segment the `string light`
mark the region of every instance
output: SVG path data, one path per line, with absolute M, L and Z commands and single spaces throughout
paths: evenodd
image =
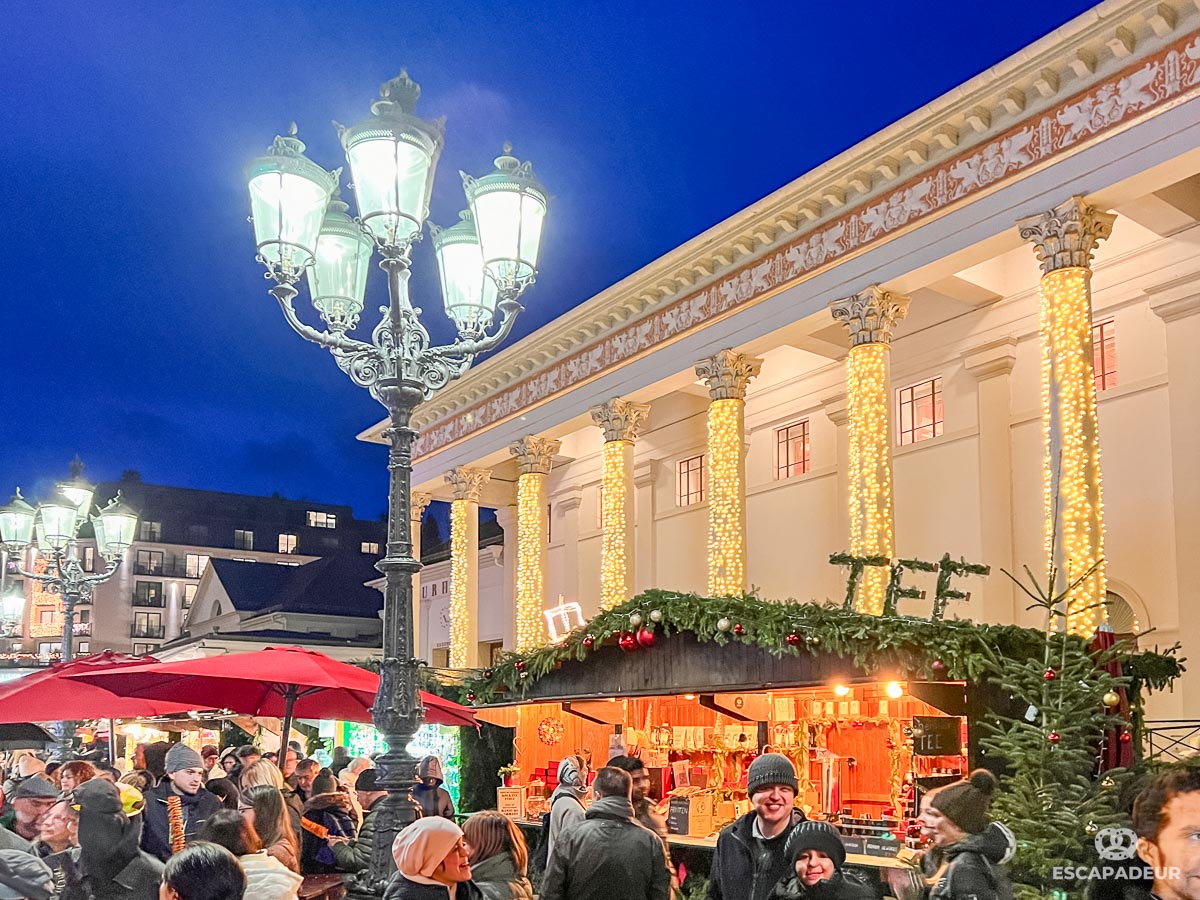
M 711 400 L 708 412 L 708 454 L 707 465 L 709 512 L 708 564 L 708 591 L 711 596 L 739 595 L 745 589 L 745 522 L 743 501 L 744 495 L 744 400 L 731 398 Z
M 451 552 L 450 650 L 449 663 L 451 668 L 466 667 L 468 659 L 468 614 L 467 601 L 469 569 L 469 554 L 472 548 L 468 547 L 468 513 L 475 507 L 471 501 L 463 499 L 452 500 L 450 518 Z
M 624 440 L 613 440 L 604 442 L 602 450 L 602 487 L 600 500 L 602 509 L 601 586 L 601 609 L 609 609 L 629 599 L 628 557 L 627 553 L 629 514 L 627 507 L 627 460 L 632 456 L 632 442 Z
M 550 632 L 551 641 L 556 642 L 567 635 L 573 628 L 579 627 L 585 624 L 580 604 L 576 602 L 565 602 L 561 594 L 558 605 L 544 611 L 545 622 Z
M 848 427 L 850 553 L 856 556 L 894 556 L 893 508 L 890 449 L 889 400 L 889 345 L 883 341 L 858 344 L 850 350 L 847 360 L 846 383 L 849 418 Z M 882 614 L 889 571 L 885 567 L 868 566 L 863 574 L 856 605 L 861 612 L 877 615 Z
M 519 476 L 517 486 L 517 516 L 515 640 L 517 652 L 522 653 L 535 649 L 545 643 L 541 613 L 545 588 L 545 513 L 546 509 L 545 486 L 546 474 L 527 472 Z
M 1041 280 L 1042 415 L 1044 447 L 1043 479 L 1045 523 L 1044 538 L 1047 557 L 1060 572 L 1056 590 L 1067 588 L 1095 566 L 1095 570 L 1070 591 L 1066 599 L 1066 627 L 1069 632 L 1090 638 L 1105 617 L 1106 578 L 1103 562 L 1103 524 L 1098 429 L 1091 338 L 1090 269 L 1073 265 L 1046 273 Z

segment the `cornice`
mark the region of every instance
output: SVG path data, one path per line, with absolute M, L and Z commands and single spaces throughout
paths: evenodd
M 1111 0 L 1099 6 L 619 282 L 484 363 L 422 405 L 413 422 L 422 433 L 415 455 L 427 455 L 656 347 L 671 343 L 726 311 L 745 306 L 807 278 L 867 244 L 883 240 L 1047 162 L 1074 153 L 1110 129 L 1151 114 L 1195 92 L 1200 79 L 1200 10 L 1190 1 Z M 377 441 L 381 425 L 359 436 Z

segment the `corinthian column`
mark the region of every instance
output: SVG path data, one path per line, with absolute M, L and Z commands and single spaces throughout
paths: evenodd
M 852 344 L 846 362 L 846 398 L 848 418 L 847 475 L 850 553 L 862 557 L 882 556 L 891 559 L 895 554 L 890 415 L 890 344 L 895 324 L 906 315 L 910 299 L 882 289 L 875 284 L 858 293 L 830 303 L 831 315 L 847 327 Z M 856 603 L 857 610 L 874 615 L 882 614 L 888 571 L 886 567 L 868 566 L 863 575 Z
M 635 520 L 634 515 L 634 458 L 633 443 L 649 414 L 649 406 L 614 397 L 608 402 L 590 408 L 591 418 L 604 432 L 601 508 L 602 531 L 601 570 L 601 609 L 608 609 L 629 599 L 634 593 Z
M 453 487 L 454 498 L 451 505 L 450 529 L 451 533 L 451 614 L 449 664 L 451 668 L 472 668 L 478 666 L 478 581 L 479 563 L 478 506 L 480 489 L 490 478 L 489 470 L 457 467 L 444 477 Z
M 412 492 L 410 506 L 412 557 L 420 562 L 422 552 L 421 543 L 421 526 L 424 511 L 432 500 L 432 495 L 424 492 Z M 419 571 L 413 574 L 412 602 L 413 610 L 412 617 L 413 653 L 415 658 L 421 658 L 426 649 L 422 635 L 420 575 Z
M 1106 580 L 1103 553 L 1103 532 L 1100 460 L 1091 335 L 1091 258 L 1097 243 L 1109 236 L 1115 216 L 1095 209 L 1076 196 L 1057 208 L 1017 222 L 1021 238 L 1032 243 L 1042 269 L 1039 333 L 1042 359 L 1042 425 L 1043 435 L 1044 537 L 1048 568 L 1055 573 L 1055 593 L 1066 591 L 1065 624 L 1068 631 L 1088 638 L 1105 619 Z
M 517 458 L 519 473 L 517 485 L 517 515 L 516 578 L 514 609 L 515 650 L 521 654 L 545 644 L 543 614 L 546 597 L 547 540 L 547 497 L 546 480 L 561 445 L 559 441 L 528 436 L 510 444 L 509 451 Z
M 760 373 L 762 360 L 727 349 L 696 363 L 696 372 L 708 385 L 710 396 L 706 469 L 706 484 L 709 518 L 708 543 L 708 592 L 710 596 L 739 595 L 746 589 L 745 537 L 746 533 L 744 408 L 746 390 L 751 379 Z

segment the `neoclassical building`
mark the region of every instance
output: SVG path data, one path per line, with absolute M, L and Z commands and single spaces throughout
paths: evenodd
M 475 368 L 419 410 L 414 485 L 423 494 L 453 502 L 451 665 L 478 664 L 478 540 L 473 531 L 477 505 L 494 508 L 503 526 L 507 646 L 526 647 L 546 639 L 544 610 L 577 601 L 584 616 L 653 586 L 718 595 L 755 588 L 766 598 L 842 599 L 847 570 L 829 563 L 830 555 L 937 560 L 944 555 L 991 566 L 991 575 L 956 582 L 970 598 L 950 602 L 947 616 L 1029 624 L 1025 597 L 1002 572 L 1029 569 L 1044 581 L 1052 564 L 1069 599 L 1062 626 L 1089 635 L 1106 616 L 1118 633 L 1154 631 L 1145 641 L 1200 650 L 1200 569 L 1189 560 L 1200 551 L 1200 60 L 1200 7 L 1190 1 L 1111 0 L 650 264 Z M 1191 674 L 1151 707 L 1155 717 L 1200 717 L 1200 674 Z M 867 565 L 857 592 L 861 609 L 880 610 L 886 570 Z M 927 616 L 931 600 L 905 599 L 899 610 Z M 905 579 L 930 591 L 937 574 L 916 572 Z M 362 435 L 378 441 L 382 423 Z

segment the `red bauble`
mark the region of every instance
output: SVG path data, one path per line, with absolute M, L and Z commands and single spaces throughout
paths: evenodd
M 786 640 L 789 645 L 794 646 L 800 645 L 803 641 L 802 635 L 792 632 L 787 635 Z
M 476 694 L 473 692 L 469 692 L 465 695 L 468 702 L 474 702 L 476 699 Z
M 490 680 L 493 676 L 494 672 L 490 669 L 486 669 L 483 673 L 484 680 Z
M 893 739 L 886 739 L 885 744 L 886 748 L 890 750 L 894 749 L 895 745 Z
M 740 623 L 736 623 L 733 628 L 734 633 L 739 636 L 744 634 L 745 630 L 743 625 Z
M 588 648 L 592 648 L 595 644 L 595 640 L 593 636 L 589 634 L 585 636 L 582 642 L 584 646 Z
M 1061 736 L 1057 731 L 1052 731 L 1047 735 L 1047 739 L 1050 743 L 1055 744 L 1059 743 L 1061 740 Z
M 1132 737 L 1131 733 L 1127 731 L 1123 731 L 1120 735 L 1119 739 L 1121 743 L 1129 743 L 1132 741 Z
M 946 664 L 940 659 L 936 659 L 931 664 L 931 669 L 935 674 L 940 675 L 945 673 L 947 669 Z
M 618 642 L 620 649 L 626 652 L 633 652 L 637 650 L 639 646 L 638 642 L 634 634 L 625 632 L 620 635 Z
M 637 643 L 642 647 L 648 649 L 654 647 L 656 642 L 654 630 L 644 626 L 637 631 L 636 636 Z
M 523 660 L 519 660 L 515 663 L 515 667 L 518 672 L 524 672 L 526 668 L 526 662 Z
M 1056 680 L 1057 675 L 1056 671 L 1052 668 L 1047 668 L 1043 674 L 1043 678 L 1048 681 Z

